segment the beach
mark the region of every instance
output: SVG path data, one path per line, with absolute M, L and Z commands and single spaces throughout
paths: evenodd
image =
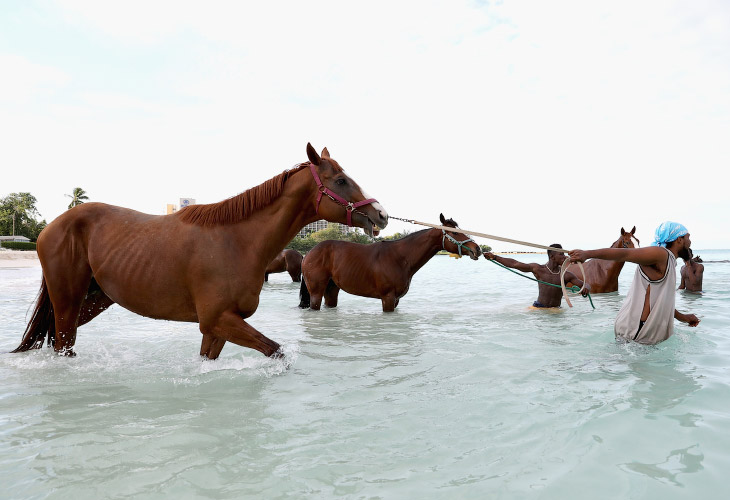
M 0 268 L 10 268 L 31 267 L 40 266 L 40 262 L 36 251 L 1 250 L 0 251 Z

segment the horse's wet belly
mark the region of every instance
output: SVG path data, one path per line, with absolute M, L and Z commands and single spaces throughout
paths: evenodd
M 138 284 L 131 288 L 117 285 L 111 280 L 105 280 L 103 275 L 94 277 L 102 291 L 113 301 L 126 309 L 139 315 L 155 319 L 162 319 L 175 321 L 198 322 L 196 310 L 191 300 L 177 294 L 164 293 L 144 284 Z

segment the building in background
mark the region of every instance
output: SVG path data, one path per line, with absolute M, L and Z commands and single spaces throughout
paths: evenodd
M 179 198 L 179 207 L 173 204 L 166 204 L 166 214 L 168 215 L 174 213 L 183 208 L 187 206 L 196 204 L 196 200 L 192 198 Z
M 3 235 L 5 236 L 0 236 L 0 242 L 23 242 L 27 243 L 32 241 L 30 239 L 24 236 L 19 235 L 11 236 L 7 236 Z

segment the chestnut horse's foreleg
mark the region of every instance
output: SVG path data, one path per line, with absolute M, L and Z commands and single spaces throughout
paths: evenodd
M 238 345 L 256 350 L 270 357 L 274 355 L 279 351 L 280 345 L 276 342 L 266 337 L 247 323 L 243 319 L 237 312 L 227 311 L 214 318 L 201 319 L 200 329 L 204 336 L 201 348 L 201 355 L 206 355 L 210 359 L 216 359 L 220 353 L 226 341 L 232 342 Z
M 209 359 L 216 359 L 220 354 L 226 342 L 225 340 L 217 338 L 210 334 L 203 334 L 203 339 L 201 345 L 200 355 L 208 358 Z

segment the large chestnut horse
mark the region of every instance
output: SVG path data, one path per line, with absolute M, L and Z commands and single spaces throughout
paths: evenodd
M 321 158 L 309 143 L 306 151 L 310 162 L 300 164 L 245 192 L 216 204 L 191 206 L 171 215 L 157 216 L 99 203 L 85 203 L 66 212 L 46 227 L 38 238 L 37 249 L 43 271 L 40 295 L 21 343 L 15 352 L 41 347 L 47 333 L 56 353 L 72 355 L 78 327 L 88 322 L 114 303 L 146 317 L 198 323 L 203 336 L 200 354 L 211 359 L 218 357 L 226 341 L 257 350 L 268 356 L 282 356 L 278 343 L 261 334 L 244 320 L 256 311 L 267 265 L 305 225 L 319 219 L 356 225 L 372 235 L 375 227 L 386 227 L 388 215 L 376 200 L 368 198 L 324 148 Z
M 265 281 L 268 281 L 269 274 L 278 273 L 287 271 L 291 277 L 293 282 L 301 282 L 301 265 L 303 258 L 299 252 L 293 249 L 286 249 L 281 252 L 270 262 L 265 271 Z
M 592 259 L 582 264 L 586 275 L 585 279 L 579 267 L 574 266 L 571 270 L 577 277 L 590 285 L 590 294 L 614 292 L 618 290 L 618 277 L 625 263 L 598 259 Z M 621 234 L 618 240 L 613 243 L 610 248 L 635 248 L 634 239 L 639 245 L 639 240 L 634 236 L 636 228 L 635 225 L 630 232 L 626 232 L 622 226 L 621 230 Z
M 480 247 L 469 237 L 461 233 L 449 232 L 439 229 L 429 229 L 416 232 L 396 241 L 382 241 L 367 245 L 342 241 L 325 241 L 315 246 L 305 257 L 302 264 L 303 279 L 300 288 L 300 307 L 320 310 L 323 295 L 327 307 L 336 307 L 340 289 L 354 295 L 381 299 L 383 311 L 393 312 L 400 300 L 408 291 L 413 275 L 441 250 L 459 254 L 468 253 L 472 259 L 477 260 L 481 253 Z M 441 225 L 458 228 L 456 223 L 440 214 Z

